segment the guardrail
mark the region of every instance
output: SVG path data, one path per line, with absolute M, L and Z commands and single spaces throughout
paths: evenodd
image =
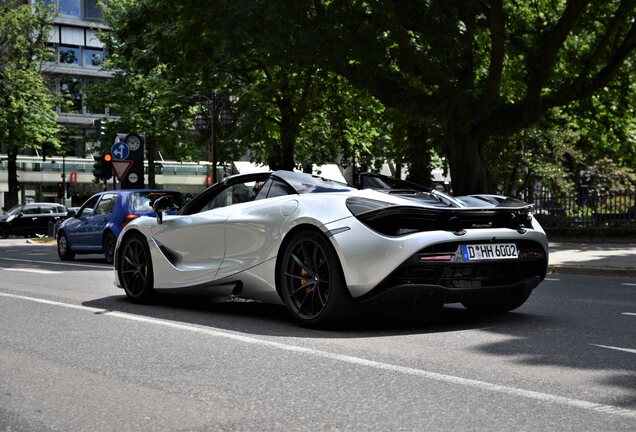
M 540 190 L 534 192 L 531 202 L 535 203 L 534 215 L 545 228 L 636 228 L 636 191 L 615 191 L 604 193 L 590 193 L 586 191 L 582 191 L 577 194 L 555 194 L 547 190 Z

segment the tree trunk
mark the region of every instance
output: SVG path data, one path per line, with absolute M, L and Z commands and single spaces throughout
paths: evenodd
M 295 145 L 297 133 L 296 128 L 288 128 L 287 130 L 281 129 L 282 158 L 281 163 L 280 169 L 288 170 L 292 171 L 295 167 L 295 160 L 294 155 Z
M 8 153 L 8 184 L 9 188 L 7 196 L 7 200 L 5 206 L 7 210 L 18 204 L 18 199 L 19 187 L 17 175 L 17 150 L 11 146 L 9 146 Z
M 408 122 L 405 126 L 407 134 L 407 148 L 410 164 L 408 174 L 408 180 L 426 187 L 431 187 L 432 183 L 431 178 L 431 159 L 427 141 L 428 135 L 428 131 L 425 125 L 419 122 Z
M 293 108 L 291 105 L 291 100 L 287 98 L 281 98 L 278 103 L 281 114 L 281 119 L 279 124 L 281 141 L 280 146 L 274 153 L 275 156 L 270 157 L 269 163 L 270 169 L 275 170 L 281 169 L 292 171 L 295 167 L 294 150 L 299 128 L 299 124 L 294 115 Z
M 483 142 L 481 142 L 465 128 L 460 127 L 454 128 L 455 124 L 450 126 L 456 132 L 450 134 L 448 146 L 448 158 L 450 169 L 452 190 L 454 195 L 463 195 L 479 193 L 489 193 L 487 175 L 484 158 L 482 152 Z M 467 132 L 462 134 L 462 129 Z

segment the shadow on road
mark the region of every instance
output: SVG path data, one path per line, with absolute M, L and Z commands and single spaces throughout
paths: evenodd
M 403 309 L 385 310 L 366 308 L 360 311 L 356 319 L 328 329 L 310 329 L 297 324 L 290 316 L 284 306 L 274 305 L 232 297 L 211 297 L 172 295 L 161 295 L 152 305 L 140 305 L 132 303 L 123 295 L 83 302 L 85 306 L 161 319 L 171 320 L 191 324 L 207 326 L 256 335 L 310 338 L 371 338 L 398 335 L 447 332 L 504 325 L 539 325 L 543 318 L 521 313 L 511 313 L 500 315 L 481 315 L 472 313 L 462 308 L 447 307 L 440 311 L 408 310 Z
M 360 339 L 407 335 L 428 335 L 459 332 L 466 330 L 478 330 L 506 336 L 501 341 L 474 346 L 473 349 L 480 353 L 530 367 L 538 366 L 559 367 L 578 370 L 602 371 L 603 378 L 598 378 L 599 384 L 612 389 L 620 389 L 620 395 L 605 403 L 631 408 L 636 407 L 636 379 L 634 355 L 595 347 L 590 343 L 598 343 L 590 336 L 595 334 L 593 319 L 589 322 L 573 323 L 573 318 L 564 307 L 568 299 L 560 299 L 545 312 L 542 304 L 546 299 L 537 300 L 534 306 L 532 296 L 528 305 L 515 312 L 498 315 L 479 315 L 458 306 L 448 305 L 442 310 L 429 316 L 418 316 L 401 310 L 391 311 L 365 310 L 359 320 L 337 328 L 326 330 L 309 329 L 300 326 L 291 319 L 284 307 L 233 298 L 207 298 L 184 296 L 163 296 L 151 305 L 139 305 L 131 303 L 123 294 L 84 302 L 85 306 L 231 331 L 251 335 L 281 337 L 327 339 Z M 585 399 L 585 389 L 581 388 L 581 399 Z M 422 343 L 430 343 L 430 338 Z

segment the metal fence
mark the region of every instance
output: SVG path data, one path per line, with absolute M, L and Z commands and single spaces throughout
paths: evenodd
M 636 192 L 630 191 L 616 191 L 604 193 L 591 193 L 583 189 L 575 194 L 559 194 L 546 190 L 533 191 L 532 196 L 528 196 L 528 201 L 535 203 L 534 215 L 545 228 L 636 228 Z

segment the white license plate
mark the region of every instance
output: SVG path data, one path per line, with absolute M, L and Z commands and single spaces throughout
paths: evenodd
M 460 250 L 463 261 L 493 260 L 508 259 L 516 259 L 518 255 L 516 244 L 512 243 L 513 244 L 460 244 Z

